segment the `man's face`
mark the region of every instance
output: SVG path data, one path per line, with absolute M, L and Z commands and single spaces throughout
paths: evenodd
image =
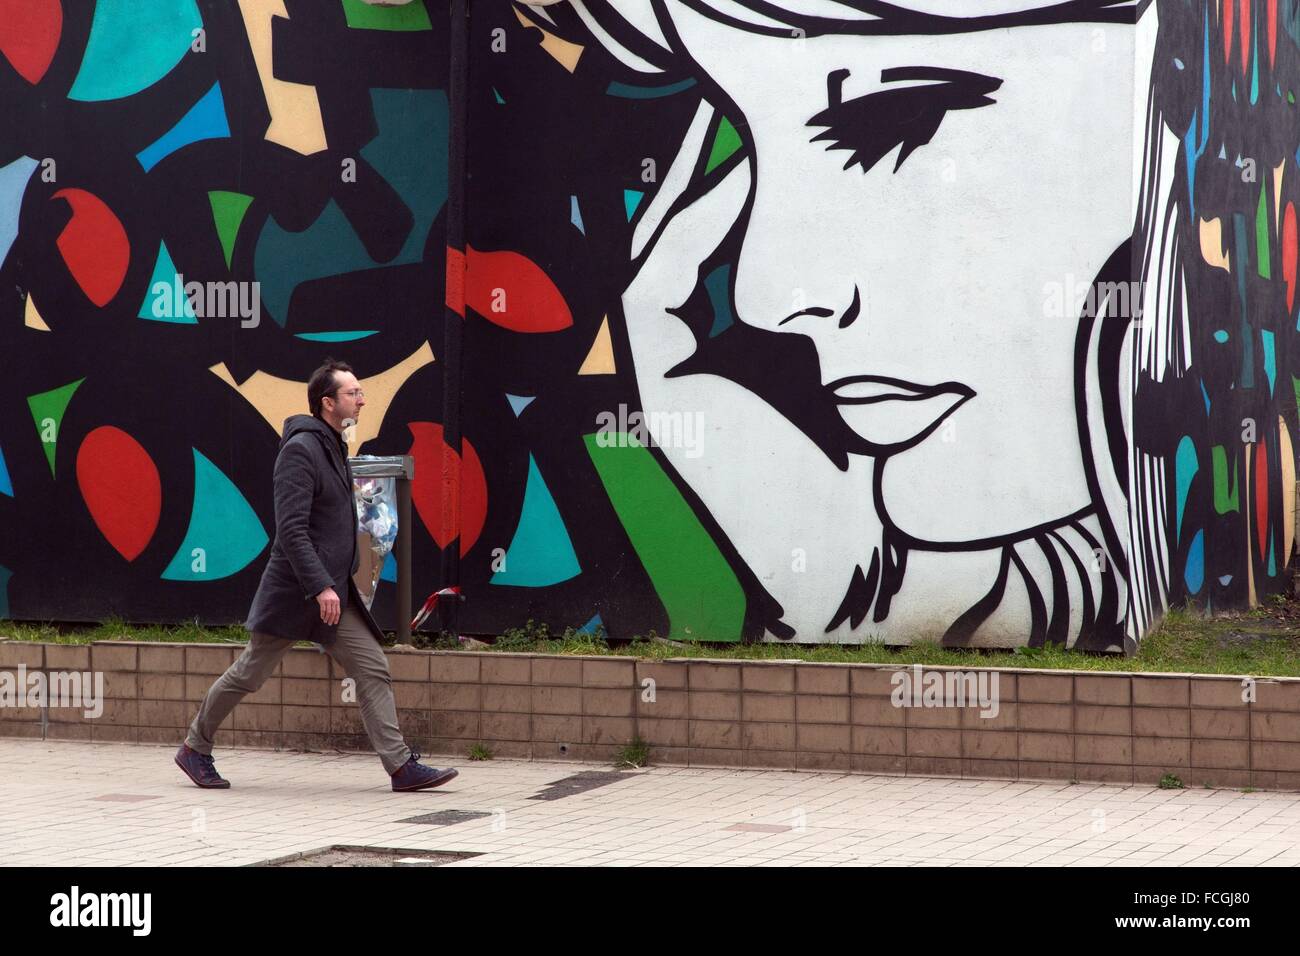
M 360 412 L 366 403 L 364 395 L 354 374 L 347 372 L 335 371 L 335 390 L 332 396 L 326 396 L 323 401 L 325 411 L 332 421 L 342 428 L 359 421 Z

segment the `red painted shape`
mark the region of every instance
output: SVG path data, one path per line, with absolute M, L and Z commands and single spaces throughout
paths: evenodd
M 1224 45 L 1225 63 L 1230 62 L 1232 46 L 1232 37 L 1234 22 L 1234 0 L 1224 0 L 1222 22 Z
M 1261 441 L 1256 443 L 1255 462 L 1255 504 L 1258 544 L 1261 562 L 1266 559 L 1269 502 L 1268 489 L 1268 466 L 1265 442 Z
M 1240 39 L 1241 65 L 1243 76 L 1248 74 L 1250 60 L 1251 20 L 1250 12 L 1251 0 L 1239 0 L 1240 24 L 1239 35 Z
M 161 507 L 161 484 L 157 467 L 147 452 L 131 435 L 113 426 L 101 426 L 90 432 L 82 442 L 77 454 L 76 471 L 79 488 L 93 519 L 106 540 L 129 562 L 140 555 L 151 540 L 159 522 Z
M 1277 0 L 1267 0 L 1268 51 L 1270 70 L 1275 63 L 1278 19 L 1277 14 Z
M 57 245 L 71 273 L 87 297 L 97 306 L 103 307 L 117 294 L 126 275 L 130 256 L 129 240 L 123 225 L 105 203 L 92 193 L 76 188 L 68 188 L 57 191 L 52 198 L 64 198 L 72 206 L 73 216 L 57 240 Z
M 1296 294 L 1298 238 L 1297 233 L 1297 218 L 1294 203 L 1288 202 L 1283 217 L 1282 240 L 1282 260 L 1283 276 L 1287 291 L 1288 314 L 1294 309 Z
M 465 315 L 465 284 L 466 258 L 464 252 L 458 249 L 448 246 L 446 250 L 445 281 L 445 304 L 463 319 Z
M 412 482 L 412 502 L 422 522 L 440 548 L 445 548 L 460 534 L 460 555 L 465 556 L 477 541 L 485 524 L 487 508 L 487 484 L 481 461 L 471 443 L 462 437 L 463 460 L 444 440 L 442 425 L 430 422 L 409 422 L 408 427 L 414 437 L 410 453 L 416 459 L 415 476 Z M 458 494 L 460 515 L 458 532 L 453 508 L 443 508 L 456 500 Z M 445 499 L 442 494 L 444 487 L 448 493 Z
M 52 62 L 62 33 L 63 13 L 60 0 L 0 0 L 0 51 L 26 81 L 34 85 L 41 81 Z
M 528 257 L 513 251 L 482 252 L 467 246 L 465 281 L 466 304 L 485 319 L 508 330 L 524 333 L 555 332 L 574 325 L 571 312 L 561 293 L 549 276 Z

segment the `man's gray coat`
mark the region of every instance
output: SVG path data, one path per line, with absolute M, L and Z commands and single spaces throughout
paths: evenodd
M 337 627 L 322 623 L 316 595 L 330 586 L 338 594 L 342 611 L 354 606 L 377 639 L 384 637 L 354 587 L 352 577 L 360 562 L 357 553 L 357 520 L 351 471 L 342 437 L 322 420 L 310 415 L 294 415 L 285 421 L 273 479 L 276 534 L 270 556 L 248 615 L 246 629 L 283 638 L 329 644 L 335 639 Z

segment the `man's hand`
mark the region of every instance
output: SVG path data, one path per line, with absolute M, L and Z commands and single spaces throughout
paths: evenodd
M 321 620 L 328 625 L 338 625 L 341 615 L 340 600 L 333 587 L 328 587 L 321 592 L 315 597 L 320 608 Z

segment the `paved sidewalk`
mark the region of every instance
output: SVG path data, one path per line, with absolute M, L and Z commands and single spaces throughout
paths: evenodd
M 416 794 L 393 794 L 374 756 L 218 750 L 218 768 L 233 784 L 227 792 L 195 789 L 173 764 L 171 747 L 0 739 L 0 838 L 4 865 L 242 865 L 338 845 L 481 853 L 449 865 L 943 865 L 1300 865 L 1300 794 L 920 778 L 764 771 L 657 768 L 612 775 L 606 765 L 510 761 L 460 762 L 461 776 L 443 789 Z M 439 825 L 400 822 L 407 817 L 452 810 Z

